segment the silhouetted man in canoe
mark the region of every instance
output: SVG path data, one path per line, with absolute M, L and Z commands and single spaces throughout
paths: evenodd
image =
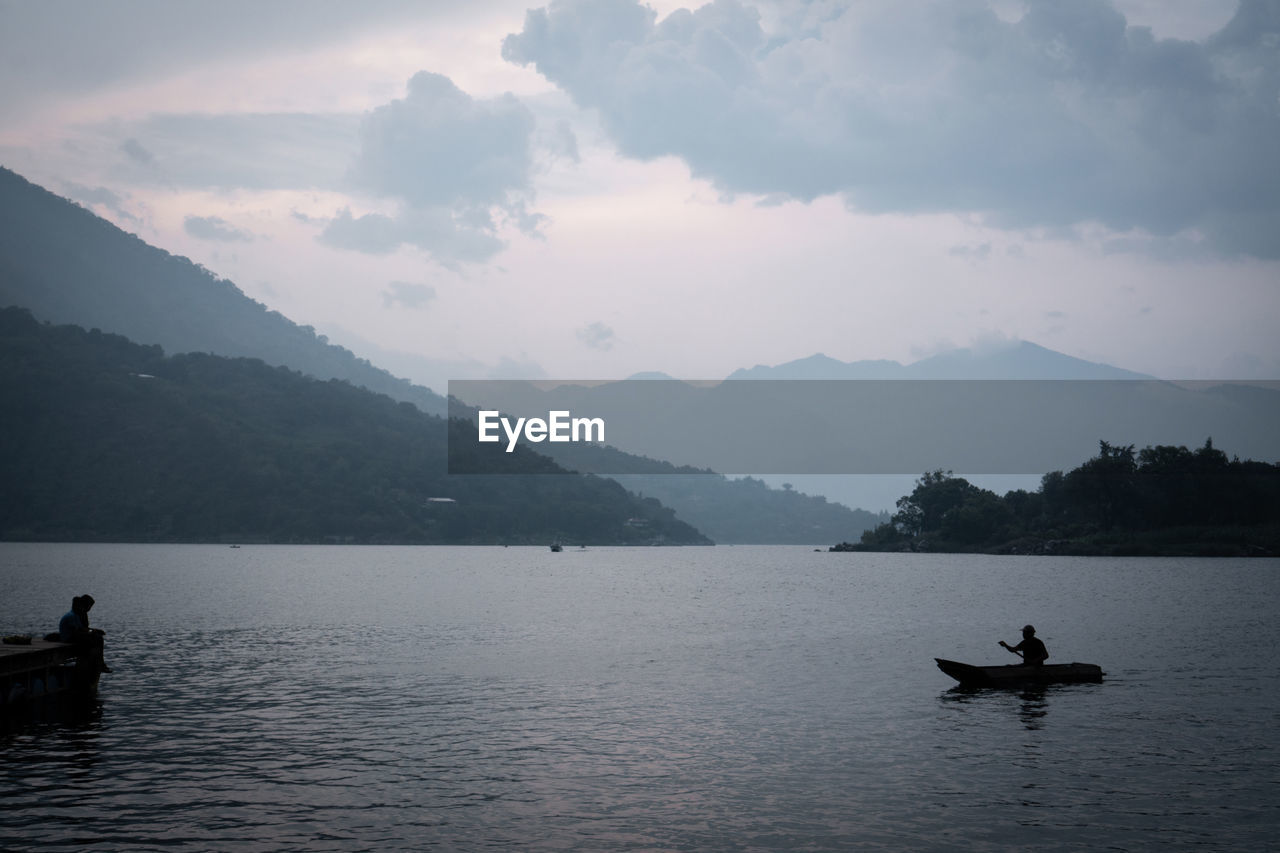
M 58 638 L 61 642 L 78 644 L 88 651 L 89 655 L 96 660 L 101 671 L 108 673 L 112 671 L 105 663 L 103 656 L 104 640 L 104 631 L 90 627 L 88 613 L 96 601 L 88 594 L 73 597 L 71 610 L 64 614 L 59 623 Z
M 1024 664 L 1038 666 L 1044 663 L 1048 656 L 1047 649 L 1042 641 L 1035 636 L 1035 630 L 1033 626 L 1027 625 L 1022 629 L 1023 641 L 1012 647 L 1002 640 L 998 644 L 1011 652 L 1018 654 L 1023 657 Z

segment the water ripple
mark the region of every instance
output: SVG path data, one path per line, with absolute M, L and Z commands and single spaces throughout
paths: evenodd
M 79 553 L 100 600 L 116 673 L 104 679 L 97 701 L 80 708 L 44 708 L 0 736 L 0 848 L 7 850 L 319 851 L 437 849 L 748 851 L 801 850 L 1267 850 L 1280 824 L 1279 678 L 1273 668 L 1223 658 L 1213 639 L 1224 612 L 1255 626 L 1252 648 L 1275 649 L 1278 634 L 1263 617 L 1278 604 L 1275 563 L 1217 561 L 1218 586 L 1204 586 L 1205 565 L 1164 561 L 1157 599 L 1134 594 L 1152 582 L 1152 563 L 1060 562 L 1036 583 L 1055 603 L 1055 620 L 1040 619 L 1021 579 L 1044 568 L 1043 561 L 914 559 L 863 564 L 783 549 L 686 549 L 608 552 L 570 564 L 518 549 L 163 549 L 115 550 L 100 570 L 92 550 L 22 549 L 24 577 L 61 577 Z M 1022 613 L 1056 627 L 1055 650 L 1071 638 L 1080 658 L 1107 662 L 1106 682 L 1026 691 L 954 690 L 930 662 L 934 653 L 979 659 Z M 356 559 L 378 583 L 362 583 Z

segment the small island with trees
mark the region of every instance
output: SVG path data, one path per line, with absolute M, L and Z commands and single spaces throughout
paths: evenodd
M 1100 442 L 1099 454 L 1067 473 L 1056 471 L 1044 475 L 1038 491 L 1015 490 L 1002 497 L 941 469 L 922 475 L 911 494 L 899 498 L 890 520 L 864 532 L 859 542 L 834 545 L 830 551 L 881 551 L 1130 556 L 1280 556 L 1280 465 L 1230 458 L 1209 440 L 1197 450 L 1176 446 L 1133 447 Z

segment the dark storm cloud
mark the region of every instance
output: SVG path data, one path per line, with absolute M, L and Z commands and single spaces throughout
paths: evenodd
M 235 227 L 222 218 L 214 216 L 207 217 L 195 216 L 187 216 L 184 220 L 184 230 L 190 235 L 200 239 L 223 242 L 251 242 L 254 238 L 251 232 Z
M 976 211 L 1000 227 L 1060 227 L 1095 221 L 1117 230 L 1138 228 L 1163 236 L 1198 230 L 1218 252 L 1280 258 L 1280 169 L 1274 168 L 1274 150 L 1280 135 L 1280 0 L 1245 0 L 1229 25 L 1203 43 L 1154 38 L 1149 28 L 1130 26 L 1108 0 L 1032 0 L 1020 20 L 1005 22 L 979 0 L 938 0 L 906 9 L 899 3 L 819 4 L 766 34 L 755 11 L 734 0 L 678 11 L 662 20 L 635 0 L 563 0 L 527 13 L 522 32 L 506 37 L 503 57 L 535 68 L 584 107 L 595 109 L 621 152 L 641 160 L 674 154 L 723 191 L 802 199 L 841 193 L 854 208 L 872 212 Z

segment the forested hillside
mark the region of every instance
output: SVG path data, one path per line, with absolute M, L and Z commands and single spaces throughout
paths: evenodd
M 271 365 L 284 365 L 320 379 L 339 378 L 416 405 L 428 413 L 444 415 L 444 398 L 375 366 L 246 296 L 235 284 L 188 260 L 150 245 L 70 201 L 53 194 L 0 167 L 0 307 L 11 305 L 27 308 L 42 321 L 102 329 L 144 344 L 158 344 L 168 353 L 198 352 L 258 358 Z
M 448 477 L 445 473 L 447 430 L 470 427 L 424 414 L 413 406 L 336 380 L 321 381 L 255 360 L 196 354 L 165 355 L 160 347 L 137 345 L 122 337 L 74 327 L 43 325 L 22 309 L 0 309 L 0 397 L 7 412 L 0 425 L 0 538 L 29 540 L 464 543 L 703 543 L 707 540 L 655 500 L 638 499 L 610 480 L 571 474 L 533 453 L 502 454 L 503 471 L 522 466 L 525 475 Z
M 1141 450 L 1101 441 L 1099 454 L 1071 471 L 1046 474 L 1038 491 L 1013 490 L 1002 497 L 942 470 L 924 474 L 910 495 L 902 497 L 891 520 L 863 534 L 860 543 L 837 546 L 837 550 L 906 550 L 999 552 L 1003 553 L 1248 555 L 1265 556 L 1280 554 L 1280 465 L 1229 457 L 1209 440 L 1195 451 L 1179 446 L 1150 446 Z

